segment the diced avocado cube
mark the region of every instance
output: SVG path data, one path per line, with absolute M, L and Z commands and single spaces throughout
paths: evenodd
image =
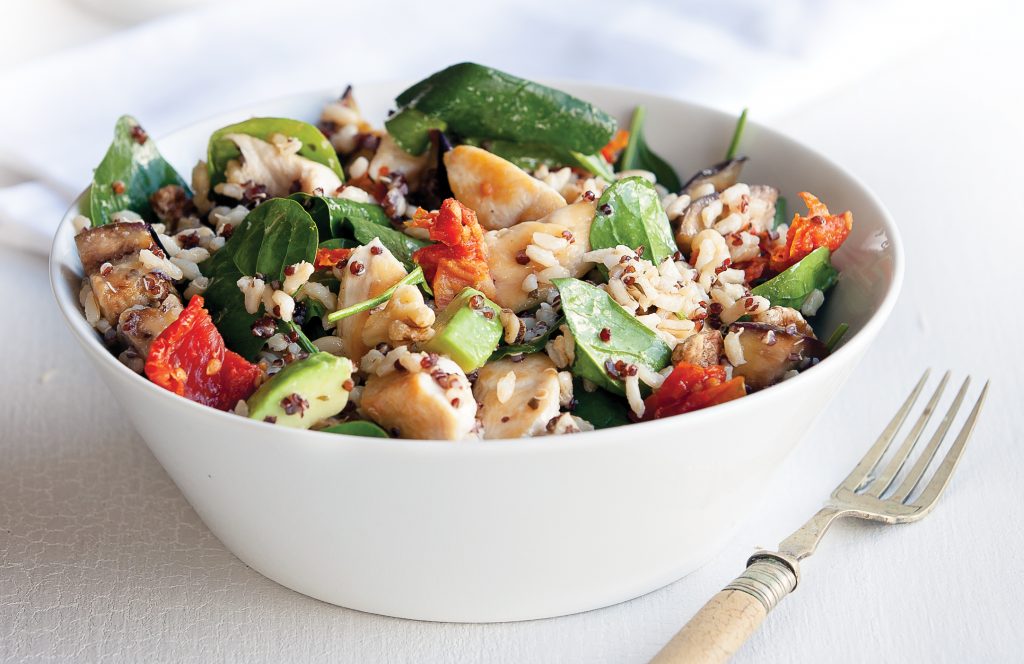
M 497 347 L 503 334 L 503 326 L 499 317 L 500 307 L 477 290 L 467 287 L 437 316 L 434 325 L 435 334 L 424 346 L 425 350 L 448 356 L 468 373 L 484 365 Z
M 269 421 L 286 426 L 305 429 L 322 419 L 336 414 L 342 410 L 347 403 L 351 386 L 352 363 L 348 358 L 335 356 L 324 351 L 291 363 L 261 386 L 247 401 L 250 418 Z

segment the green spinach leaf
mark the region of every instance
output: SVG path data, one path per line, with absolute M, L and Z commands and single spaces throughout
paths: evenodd
M 560 293 L 563 312 L 575 339 L 575 357 L 572 367 L 573 373 L 619 395 L 624 395 L 623 381 L 608 374 L 606 362 L 613 364 L 619 359 L 631 364 L 642 364 L 657 372 L 670 362 L 671 350 L 657 335 L 620 306 L 605 291 L 578 279 L 564 278 L 552 280 Z M 601 340 L 601 329 L 607 329 L 611 336 L 607 342 Z
M 815 290 L 826 291 L 836 283 L 839 273 L 830 263 L 830 250 L 826 247 L 819 247 L 795 264 L 769 280 L 751 289 L 753 294 L 767 298 L 772 305 L 799 309 L 810 294 Z
M 611 139 L 616 127 L 615 119 L 591 104 L 560 91 L 487 67 L 472 63 L 459 63 L 436 73 L 407 89 L 395 99 L 399 110 L 386 121 L 387 130 L 405 151 L 420 155 L 429 145 L 429 129 L 439 129 L 460 136 L 483 140 L 500 139 L 521 143 L 534 143 L 559 147 L 585 154 L 595 153 Z
M 320 241 L 319 248 L 329 249 L 348 248 L 355 248 L 359 246 L 359 243 L 352 239 L 344 238 L 332 238 L 321 242 Z
M 315 223 L 298 203 L 285 199 L 272 199 L 260 205 L 246 217 L 223 248 L 202 264 L 202 271 L 211 281 L 204 294 L 206 304 L 215 324 L 230 348 L 251 361 L 263 347 L 266 340 L 253 336 L 251 326 L 262 313 L 249 314 L 244 307 L 244 296 L 236 284 L 239 278 L 260 273 L 271 279 L 282 279 L 285 266 L 302 261 L 314 262 L 318 237 Z
M 509 161 L 519 167 L 532 172 L 544 164 L 552 169 L 567 166 L 581 168 L 609 182 L 613 182 L 615 178 L 611 165 L 599 154 L 586 155 L 575 151 L 556 146 L 537 144 L 528 144 L 502 140 L 484 141 L 480 142 L 467 140 L 468 144 L 480 143 L 479 146 Z
M 601 389 L 589 392 L 583 387 L 583 381 L 575 377 L 573 394 L 575 403 L 572 414 L 587 421 L 597 429 L 602 429 L 625 425 L 630 423 L 628 415 L 629 411 L 627 403 L 621 398 Z
M 326 428 L 320 431 L 327 433 L 340 434 L 366 437 L 389 438 L 388 434 L 380 427 L 374 423 L 367 421 L 349 421 Z
M 381 226 L 390 228 L 390 220 L 382 207 L 376 204 L 355 202 L 347 199 L 313 195 L 300 192 L 288 196 L 293 200 L 299 202 L 315 221 L 321 238 L 334 238 L 351 237 L 351 219 L 356 218 Z
M 430 244 L 411 237 L 389 226 L 385 227 L 361 218 L 354 217 L 349 219 L 354 238 L 361 245 L 367 244 L 376 238 L 409 270 L 414 270 L 417 266 L 412 259 L 412 254 L 417 250 Z
M 649 171 L 655 174 L 658 183 L 670 191 L 678 191 L 681 187 L 681 183 L 677 173 L 669 164 L 650 149 L 645 140 L 643 128 L 646 114 L 646 108 L 642 106 L 637 106 L 632 116 L 630 125 L 628 142 L 616 163 L 616 167 L 619 172 L 634 169 L 640 169 Z
M 211 188 L 219 183 L 224 182 L 224 174 L 228 161 L 240 157 L 240 151 L 236 144 L 227 136 L 231 134 L 245 134 L 267 141 L 275 134 L 279 134 L 298 139 L 302 144 L 298 154 L 313 161 L 327 166 L 344 181 L 343 171 L 334 148 L 320 130 L 308 123 L 293 119 L 264 117 L 251 119 L 224 127 L 214 132 L 209 139 L 207 166 L 209 172 Z
M 113 214 L 123 210 L 131 210 L 143 216 L 149 223 L 157 221 L 149 202 L 149 197 L 160 188 L 167 185 L 177 185 L 191 193 L 187 184 L 171 166 L 162 158 L 156 146 L 133 117 L 126 115 L 117 120 L 113 140 L 106 154 L 95 171 L 89 195 L 89 212 L 93 227 L 109 223 Z
M 318 244 L 318 234 L 316 225 L 299 203 L 288 199 L 271 199 L 255 208 L 246 218 L 243 227 L 235 232 L 228 244 L 233 245 L 230 250 L 235 264 L 243 275 L 263 274 L 269 280 L 284 278 L 284 267 L 303 261 L 313 262 Z
M 635 249 L 641 245 L 645 247 L 644 257 L 657 264 L 677 251 L 668 218 L 662 207 L 656 190 L 650 182 L 640 177 L 628 177 L 616 182 L 607 189 L 600 198 L 590 232 L 590 242 L 592 249 L 611 248 L 621 244 Z

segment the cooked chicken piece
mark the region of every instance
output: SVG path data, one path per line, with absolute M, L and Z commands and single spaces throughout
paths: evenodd
M 177 319 L 182 310 L 182 304 L 175 293 L 167 296 L 159 306 L 148 307 L 140 305 L 135 305 L 123 312 L 119 317 L 117 327 L 118 335 L 122 342 L 132 347 L 141 357 L 145 358 L 148 354 L 151 342 L 168 326 Z
M 154 241 L 145 224 L 140 222 L 119 222 L 86 229 L 76 236 L 75 240 L 85 274 L 90 275 L 98 271 L 103 263 L 114 263 L 143 249 L 154 249 Z
M 425 168 L 431 161 L 434 154 L 430 149 L 418 156 L 411 155 L 400 148 L 389 134 L 384 134 L 378 148 L 370 162 L 367 171 L 372 180 L 377 181 L 381 175 L 381 170 L 384 169 L 385 174 L 401 173 L 405 176 L 410 188 L 415 189 L 418 185 L 420 176 Z
M 553 188 L 528 174 L 507 160 L 477 147 L 461 145 L 446 153 L 444 159 L 450 186 L 457 199 L 477 212 L 482 227 L 489 230 L 505 228 L 524 221 L 536 220 L 566 205 L 564 198 Z
M 177 267 L 156 257 L 163 254 L 155 244 L 145 224 L 134 222 L 120 222 L 84 230 L 76 236 L 76 242 L 86 275 L 99 306 L 101 315 L 111 325 L 116 324 L 121 313 L 135 305 L 148 306 L 159 304 L 174 290 L 171 277 L 165 272 L 147 265 L 140 259 L 140 252 L 147 251 L 153 260 L 168 264 L 168 270 L 177 271 Z
M 704 367 L 720 364 L 720 360 L 724 352 L 723 336 L 718 330 L 706 329 L 687 338 L 674 348 L 672 355 L 672 364 L 684 362 Z
M 434 367 L 415 372 L 395 370 L 382 376 L 371 374 L 367 380 L 360 399 L 360 411 L 394 435 L 406 438 L 423 439 L 459 440 L 468 437 L 476 426 L 476 405 L 468 378 L 455 362 L 445 357 L 438 357 Z
M 329 167 L 296 154 L 302 143 L 279 135 L 280 142 L 270 142 L 245 134 L 229 134 L 225 137 L 234 142 L 241 152 L 241 158 L 229 161 L 224 172 L 227 183 L 242 185 L 250 182 L 267 186 L 267 197 L 284 197 L 293 192 L 293 184 L 298 183 L 300 191 L 312 194 L 317 192 L 331 196 L 343 184 L 337 174 Z
M 347 265 L 343 268 L 337 309 L 342 309 L 359 303 L 379 295 L 405 277 L 407 273 L 404 267 L 377 238 L 371 242 L 355 249 L 349 258 Z M 363 339 L 363 329 L 371 313 L 367 311 L 341 319 L 336 328 L 336 333 L 342 340 L 344 355 L 357 361 L 371 348 Z
M 582 200 L 556 210 L 539 221 L 523 222 L 510 228 L 486 232 L 485 239 L 488 250 L 488 264 L 495 287 L 494 301 L 502 306 L 517 312 L 534 306 L 545 299 L 553 286 L 542 274 L 548 268 L 530 259 L 523 263 L 527 246 L 534 243 L 533 234 L 540 233 L 569 241 L 564 249 L 552 252 L 560 265 L 566 270 L 562 276 L 583 277 L 594 265 L 590 262 L 583 260 L 583 255 L 590 250 L 589 239 L 590 228 L 595 212 L 595 202 Z M 532 275 L 537 278 L 537 289 L 528 291 L 523 284 Z
M 765 311 L 752 316 L 755 323 L 764 323 L 775 326 L 785 328 L 791 325 L 795 325 L 797 332 L 805 336 L 816 338 L 813 329 L 807 322 L 800 311 L 791 308 L 778 306 L 774 306 Z
M 544 432 L 547 424 L 559 414 L 559 391 L 558 370 L 546 354 L 536 353 L 525 356 L 520 362 L 504 359 L 489 363 L 480 369 L 473 391 L 475 398 L 481 405 L 480 416 L 483 426 L 483 438 L 515 438 L 531 436 Z

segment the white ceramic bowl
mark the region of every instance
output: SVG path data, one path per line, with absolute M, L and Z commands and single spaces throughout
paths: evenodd
M 285 586 L 327 602 L 374 613 L 425 620 L 484 622 L 543 618 L 594 609 L 645 594 L 689 573 L 717 552 L 759 498 L 768 481 L 871 344 L 895 303 L 902 278 L 903 259 L 897 231 L 885 208 L 856 178 L 815 152 L 752 121 L 743 139 L 743 152 L 751 156 L 742 181 L 776 185 L 794 202 L 796 191 L 813 191 L 834 210 L 854 210 L 854 230 L 835 260 L 843 275 L 818 320 L 823 331 L 848 321 L 852 334 L 828 360 L 785 383 L 730 403 L 676 417 L 591 433 L 530 439 L 460 443 L 359 438 L 281 428 L 203 407 L 163 390 L 124 367 L 105 349 L 80 312 L 77 299 L 80 264 L 73 241 L 72 208 L 57 231 L 49 263 L 55 298 L 74 335 L 151 450 L 212 532 L 246 564 Z M 736 118 L 692 104 L 638 92 L 586 85 L 559 85 L 625 120 L 636 103 L 648 106 L 647 141 L 685 176 L 722 158 Z M 314 119 L 333 90 L 259 104 L 191 126 L 158 141 L 163 154 L 184 174 L 189 173 L 213 129 L 256 114 Z M 401 85 L 357 86 L 357 96 L 369 118 L 381 120 Z

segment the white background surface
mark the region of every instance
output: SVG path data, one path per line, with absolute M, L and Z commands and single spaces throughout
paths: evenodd
M 645 662 L 705 600 L 740 571 L 745 557 L 757 546 L 771 547 L 810 514 L 871 441 L 924 366 L 947 367 L 994 380 L 989 405 L 957 475 L 935 514 L 920 524 L 898 527 L 840 524 L 803 568 L 804 582 L 737 657 L 737 662 L 1020 661 L 1024 630 L 1019 614 L 1024 523 L 1018 482 L 1023 464 L 1022 355 L 1016 335 L 1024 322 L 1020 267 L 1022 119 L 1024 48 L 1017 44 L 1024 21 L 1019 11 L 985 15 L 929 48 L 893 57 L 887 64 L 800 107 L 775 113 L 769 123 L 818 148 L 858 174 L 885 200 L 901 227 L 909 263 L 901 304 L 865 361 L 785 466 L 766 501 L 720 555 L 701 570 L 668 587 L 619 606 L 560 619 L 504 625 L 445 625 L 383 618 L 329 606 L 288 591 L 243 566 L 206 530 L 92 374 L 52 306 L 43 258 L 0 246 L 0 299 L 10 347 L 0 393 L 0 660 L 228 661 L 466 662 Z M 851 47 L 851 59 L 872 48 L 867 42 Z

